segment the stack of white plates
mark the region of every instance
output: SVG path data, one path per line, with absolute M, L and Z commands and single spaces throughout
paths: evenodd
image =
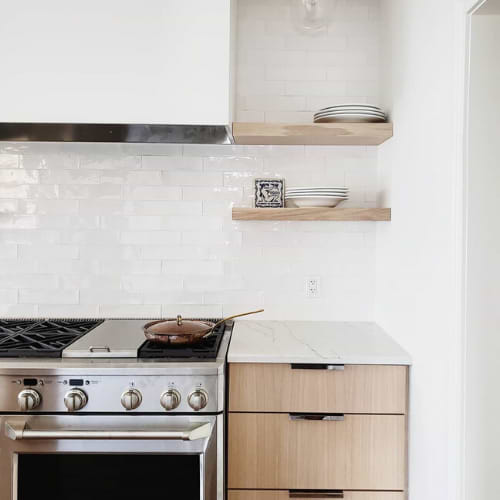
M 314 114 L 314 123 L 329 123 L 342 122 L 346 123 L 361 122 L 382 122 L 386 121 L 386 115 L 379 107 L 365 104 L 344 104 L 321 109 L 321 110 Z
M 305 187 L 303 188 L 290 188 L 285 190 L 285 200 L 286 206 L 291 207 L 307 208 L 310 207 L 336 207 L 339 203 L 348 199 L 348 188 L 342 187 Z

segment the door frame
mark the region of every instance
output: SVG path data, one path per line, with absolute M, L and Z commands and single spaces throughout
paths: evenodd
M 467 276 L 467 215 L 468 201 L 467 197 L 468 177 L 470 83 L 471 24 L 473 15 L 490 0 L 457 0 L 455 12 L 455 80 L 458 84 L 455 90 L 455 131 L 456 141 L 455 162 L 456 166 L 454 183 L 455 191 L 454 209 L 455 215 L 455 253 L 454 257 L 455 267 L 455 329 L 458 337 L 454 354 L 454 364 L 452 368 L 450 387 L 455 387 L 454 404 L 457 417 L 450 419 L 450 439 L 448 451 L 449 463 L 449 500 L 465 500 L 466 466 L 465 450 L 466 406 L 467 344 L 467 303 L 466 298 Z

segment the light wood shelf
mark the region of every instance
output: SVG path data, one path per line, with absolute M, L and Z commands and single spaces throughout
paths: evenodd
M 287 220 L 294 221 L 391 221 L 391 208 L 241 208 L 235 207 L 232 211 L 232 220 L 238 220 L 283 221 Z
M 379 145 L 393 136 L 393 123 L 337 123 L 317 124 L 313 123 L 307 124 L 265 123 L 235 122 L 233 126 L 233 135 L 236 144 L 243 145 Z

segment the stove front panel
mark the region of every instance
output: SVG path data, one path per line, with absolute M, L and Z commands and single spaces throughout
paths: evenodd
M 219 379 L 218 375 L 132 375 L 86 375 L 82 373 L 81 375 L 61 376 L 44 375 L 40 376 L 30 374 L 28 379 L 25 374 L 0 376 L 0 412 L 39 413 L 69 412 L 64 400 L 70 391 L 82 391 L 87 399 L 85 406 L 72 413 L 163 413 L 170 414 L 195 412 L 188 402 L 190 395 L 196 391 L 202 392 L 207 399 L 206 406 L 195 413 L 216 413 L 224 410 L 224 401 L 220 396 L 223 392 L 223 376 Z M 161 405 L 161 397 L 170 390 L 179 396 L 179 404 L 175 409 L 167 410 Z M 136 409 L 130 410 L 125 409 L 128 391 L 133 391 L 135 403 L 140 402 Z M 33 402 L 38 400 L 38 406 L 30 408 Z M 199 402 L 199 398 L 191 398 L 192 403 Z

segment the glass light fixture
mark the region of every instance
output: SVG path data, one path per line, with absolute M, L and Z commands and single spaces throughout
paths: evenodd
M 313 33 L 322 31 L 326 29 L 331 19 L 334 0 L 290 0 L 292 19 L 295 25 L 300 31 Z

